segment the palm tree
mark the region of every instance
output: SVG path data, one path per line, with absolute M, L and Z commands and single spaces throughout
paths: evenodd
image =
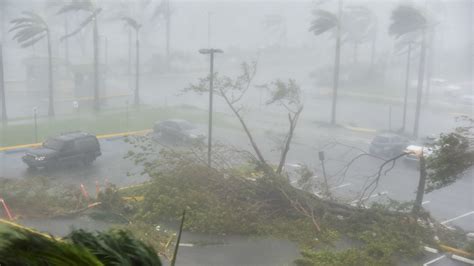
M 376 21 L 376 17 L 374 13 L 368 8 L 364 6 L 350 6 L 346 8 L 347 10 L 344 15 L 344 20 L 342 24 L 343 30 L 343 35 L 347 41 L 352 42 L 354 46 L 354 63 L 357 63 L 358 55 L 358 48 L 360 44 L 370 41 L 372 41 L 372 55 L 371 62 L 373 62 L 374 51 L 375 49 Z
M 400 54 L 406 53 L 407 59 L 406 58 L 405 77 L 404 100 L 403 111 L 402 126 L 401 131 L 405 133 L 406 125 L 407 107 L 408 101 L 408 97 L 410 76 L 410 72 L 412 57 L 412 53 L 419 43 L 418 36 L 411 34 L 407 34 L 399 39 L 398 43 L 395 46 L 395 50 Z
M 340 59 L 341 37 L 341 29 L 342 7 L 342 0 L 338 0 L 338 13 L 337 15 L 320 9 L 313 11 L 314 18 L 311 24 L 310 31 L 316 35 L 320 35 L 331 30 L 335 29 L 336 43 L 334 68 L 333 87 L 332 111 L 331 114 L 331 124 L 336 125 L 336 114 L 337 96 L 339 79 Z
M 158 18 L 162 18 L 165 20 L 166 26 L 166 66 L 169 70 L 170 64 L 170 49 L 171 19 L 171 15 L 172 11 L 171 9 L 170 0 L 162 0 L 160 4 L 156 6 L 152 19 Z
M 267 15 L 264 19 L 262 23 L 262 24 L 264 28 L 268 33 L 272 35 L 276 35 L 277 39 L 276 40 L 279 44 L 277 45 L 282 45 L 280 44 L 286 45 L 287 35 L 287 33 L 286 20 L 284 16 L 276 14 L 272 14 L 274 15 Z
M 129 17 L 123 17 L 122 20 L 124 20 L 126 24 L 127 25 L 136 32 L 136 74 L 135 93 L 134 102 L 135 106 L 139 106 L 139 101 L 140 103 L 139 96 L 139 29 L 141 28 L 141 24 L 139 24 L 136 20 Z
M 74 266 L 85 265 L 97 266 L 108 265 L 135 265 L 158 266 L 162 265 L 159 256 L 152 248 L 136 238 L 132 234 L 127 231 L 119 230 L 111 230 L 104 232 L 91 233 L 81 230 L 75 230 L 62 240 L 7 221 L 0 220 L 0 264 L 5 265 L 70 265 Z
M 24 16 L 13 20 L 11 22 L 13 25 L 9 32 L 17 31 L 13 38 L 15 40 L 20 44 L 22 48 L 30 47 L 46 37 L 47 41 L 48 59 L 48 75 L 49 101 L 48 116 L 54 116 L 54 101 L 53 92 L 54 94 L 53 77 L 52 56 L 51 45 L 50 30 L 47 24 L 43 18 L 37 14 L 32 12 L 22 12 Z
M 397 38 L 405 36 L 408 34 L 415 34 L 421 36 L 421 45 L 419 67 L 418 72 L 417 93 L 416 108 L 414 130 L 413 134 L 416 138 L 419 132 L 419 128 L 421 105 L 425 67 L 426 49 L 426 32 L 429 25 L 426 17 L 422 12 L 411 6 L 401 5 L 393 11 L 391 17 L 392 22 L 389 28 L 389 33 Z
M 98 24 L 97 22 L 98 16 L 102 9 L 98 7 L 90 0 L 73 0 L 63 6 L 58 12 L 58 14 L 65 14 L 63 13 L 82 11 L 88 13 L 87 18 L 83 22 L 79 24 L 78 28 L 71 32 L 61 37 L 61 40 L 71 37 L 81 32 L 81 30 L 87 26 L 92 23 L 93 27 L 93 36 L 94 58 L 94 108 L 97 112 L 100 108 L 99 89 L 99 42 Z

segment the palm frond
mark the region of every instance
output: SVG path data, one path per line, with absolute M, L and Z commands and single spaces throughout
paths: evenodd
M 392 12 L 391 19 L 392 22 L 389 27 L 389 34 L 394 36 L 398 38 L 403 35 L 409 33 L 419 31 L 427 27 L 427 20 L 425 16 L 417 9 L 411 6 L 403 5 L 397 8 Z
M 93 3 L 89 0 L 72 0 L 71 2 L 61 7 L 57 13 L 57 14 L 61 14 L 65 13 L 70 12 L 84 11 L 93 12 L 94 8 L 94 7 Z
M 131 236 L 131 234 L 126 231 L 120 230 L 111 230 L 104 233 L 99 232 L 94 234 L 82 230 L 78 230 L 73 232 L 65 239 L 75 244 L 85 248 L 90 251 L 101 261 L 107 265 L 129 265 L 160 266 L 161 262 L 156 252 L 149 246 Z
M 76 35 L 77 34 L 90 23 L 92 22 L 101 11 L 101 9 L 98 9 L 91 13 L 83 22 L 82 21 L 76 29 L 65 35 L 60 38 L 61 41 L 65 39 Z
M 49 236 L 6 222 L 0 222 L 0 265 L 72 265 L 77 266 L 81 265 L 102 266 L 103 264 L 87 250 L 82 247 L 72 245 Z
M 35 13 L 31 12 L 22 12 L 23 16 L 12 20 L 11 23 L 13 25 L 9 32 L 16 32 L 13 37 L 13 40 L 15 40 L 24 48 L 32 45 L 36 43 L 42 39 L 47 35 L 48 26 L 42 17 Z
M 137 31 L 140 29 L 141 25 L 142 24 L 140 24 L 134 19 L 130 17 L 124 16 L 126 17 L 122 17 L 122 20 L 125 21 L 126 25 L 130 26 L 131 27 Z
M 314 19 L 311 24 L 309 31 L 313 32 L 315 35 L 319 35 L 328 31 L 335 28 L 337 26 L 338 22 L 337 16 L 330 12 L 318 9 L 318 10 L 313 11 Z
M 48 35 L 44 34 L 42 35 L 28 41 L 26 41 L 22 43 L 21 42 L 21 47 L 24 48 L 31 46 L 35 44 L 42 39 Z

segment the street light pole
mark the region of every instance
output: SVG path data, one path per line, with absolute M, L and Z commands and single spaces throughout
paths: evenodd
M 211 163 L 212 141 L 212 124 L 213 102 L 213 88 L 214 58 L 214 54 L 217 53 L 223 53 L 223 51 L 219 49 L 215 49 L 211 48 L 212 49 L 201 49 L 198 51 L 202 54 L 209 54 L 210 56 L 210 75 L 209 79 L 210 79 L 209 83 L 210 87 L 209 90 L 209 110 L 208 131 L 208 166 L 211 167 Z

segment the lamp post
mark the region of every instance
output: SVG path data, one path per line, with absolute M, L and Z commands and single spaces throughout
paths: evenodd
M 209 54 L 210 56 L 210 74 L 209 103 L 209 110 L 208 131 L 208 165 L 210 168 L 211 164 L 211 161 L 212 143 L 211 144 L 212 138 L 212 126 L 213 94 L 213 82 L 214 54 L 217 53 L 223 53 L 223 51 L 219 49 L 215 49 L 211 48 L 209 49 L 201 49 L 200 48 L 199 53 L 204 54 Z

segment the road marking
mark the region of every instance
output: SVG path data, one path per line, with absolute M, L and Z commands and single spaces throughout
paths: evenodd
M 352 185 L 350 184 L 352 183 L 347 183 L 334 187 L 330 188 L 330 190 L 333 190 L 341 188 L 348 186 Z
M 421 203 L 423 204 L 422 205 L 430 203 L 430 201 L 425 201 Z
M 190 243 L 180 243 L 179 246 L 182 247 L 194 247 L 194 244 Z
M 369 196 L 371 197 L 365 197 L 360 200 L 362 201 L 372 198 L 388 194 L 388 191 L 384 191 L 379 193 Z M 355 200 L 350 203 L 350 204 L 354 204 L 359 202 L 359 200 Z
M 423 266 L 427 266 L 442 259 L 446 257 L 446 255 L 443 255 L 439 257 L 423 264 Z
M 474 260 L 468 259 L 469 258 L 464 258 L 464 257 L 453 254 L 451 258 L 468 264 L 474 265 Z
M 330 190 L 334 190 L 348 186 L 352 185 L 350 184 L 352 183 L 347 183 L 334 187 L 328 189 Z M 321 194 L 323 192 L 321 191 L 318 191 L 313 193 L 317 194 Z
M 439 252 L 437 249 L 426 246 L 424 246 L 424 250 L 431 253 L 438 254 Z
M 455 220 L 457 220 L 464 217 L 468 216 L 472 214 L 474 214 L 474 211 L 472 211 L 467 213 L 466 213 L 448 220 L 441 222 L 442 225 L 446 225 L 444 224 L 451 222 Z

